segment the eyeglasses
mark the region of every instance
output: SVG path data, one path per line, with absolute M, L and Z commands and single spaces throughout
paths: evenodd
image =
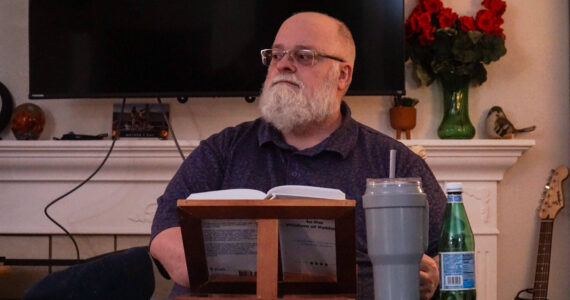
M 318 61 L 317 57 L 327 58 L 335 60 L 341 62 L 345 62 L 343 59 L 328 55 L 319 53 L 315 50 L 309 49 L 293 49 L 289 50 L 279 49 L 264 49 L 260 51 L 262 62 L 265 66 L 269 66 L 273 62 L 277 62 L 287 55 L 295 61 L 301 65 L 306 66 L 311 66 L 315 65 Z

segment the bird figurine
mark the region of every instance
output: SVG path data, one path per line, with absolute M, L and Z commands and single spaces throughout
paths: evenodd
M 509 121 L 501 107 L 497 106 L 493 106 L 489 111 L 486 118 L 486 132 L 490 138 L 499 139 L 509 139 L 513 138 L 515 133 L 530 132 L 536 129 L 536 126 L 532 126 L 520 129 L 515 128 L 513 124 Z

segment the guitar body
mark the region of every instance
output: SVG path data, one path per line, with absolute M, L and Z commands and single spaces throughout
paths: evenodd
M 566 166 L 561 166 L 553 171 L 548 183 L 545 187 L 542 204 L 539 212 L 539 216 L 541 220 L 535 277 L 534 285 L 532 289 L 526 289 L 518 292 L 514 300 L 531 300 L 529 299 L 520 297 L 522 293 L 532 294 L 532 300 L 547 300 L 547 295 L 551 253 L 552 237 L 554 220 L 558 213 L 564 206 L 564 199 L 562 187 L 562 182 L 568 177 L 569 171 Z
M 518 292 L 514 300 L 530 300 L 533 298 L 528 298 L 524 298 L 520 296 L 523 293 L 527 293 L 531 295 L 531 297 L 532 297 L 533 293 L 533 289 L 526 289 Z

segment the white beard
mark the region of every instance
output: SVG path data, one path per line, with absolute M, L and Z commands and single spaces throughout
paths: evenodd
M 333 66 L 329 72 L 327 77 L 321 86 L 314 90 L 310 90 L 293 74 L 278 74 L 270 83 L 266 81 L 259 100 L 259 107 L 263 118 L 282 132 L 302 131 L 312 124 L 317 124 L 324 121 L 339 109 L 336 97 L 336 83 L 340 71 L 337 66 Z M 297 84 L 300 88 L 296 88 L 285 83 L 274 85 L 272 84 L 280 80 L 286 80 Z

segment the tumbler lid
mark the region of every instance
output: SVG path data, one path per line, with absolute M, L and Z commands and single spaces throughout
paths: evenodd
M 423 207 L 427 205 L 426 196 L 421 187 L 421 178 L 409 177 L 407 178 L 368 178 L 366 191 L 363 197 L 363 206 L 365 209 L 370 208 L 395 207 Z

